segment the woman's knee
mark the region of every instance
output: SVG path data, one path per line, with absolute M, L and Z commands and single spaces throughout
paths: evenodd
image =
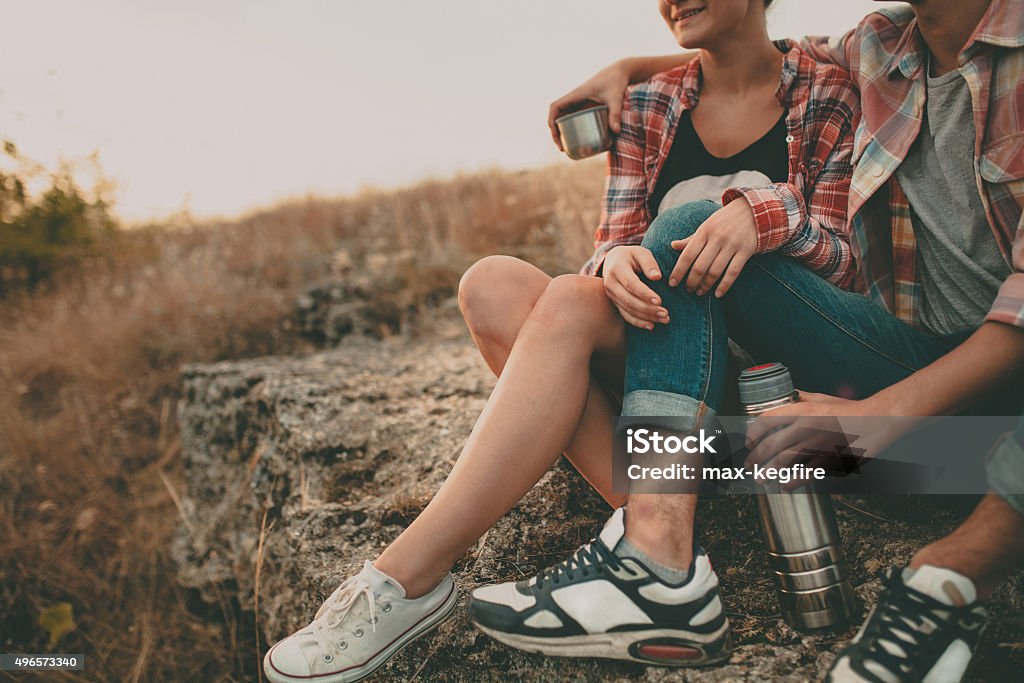
M 676 240 L 684 239 L 693 235 L 700 226 L 714 213 L 722 207 L 718 204 L 707 200 L 700 200 L 674 207 L 663 212 L 652 222 L 641 243 L 660 261 L 665 258 L 670 258 L 673 263 L 678 257 L 678 251 L 672 248 L 671 243 Z
M 538 301 L 530 319 L 550 330 L 560 330 L 587 335 L 605 325 L 613 312 L 604 289 L 603 281 L 597 277 L 576 275 L 561 275 L 551 281 Z
M 501 338 L 510 337 L 513 341 L 519 328 L 542 293 L 550 278 L 537 268 L 523 261 L 509 256 L 495 255 L 483 258 L 472 265 L 463 275 L 459 282 L 458 293 L 459 307 L 468 326 L 478 336 Z

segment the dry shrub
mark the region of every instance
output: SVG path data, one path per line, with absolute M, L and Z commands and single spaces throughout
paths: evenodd
M 72 604 L 77 628 L 58 643 L 55 652 L 86 652 L 87 671 L 63 676 L 65 680 L 247 680 L 254 676 L 252 619 L 228 602 L 208 609 L 175 584 L 168 546 L 178 520 L 174 497 L 182 488 L 175 410 L 179 398 L 178 365 L 303 350 L 290 325 L 295 298 L 305 285 L 330 273 L 331 255 L 342 248 L 354 256 L 357 269 L 370 255 L 400 251 L 418 253 L 417 277 L 404 277 L 409 287 L 454 284 L 465 265 L 481 255 L 498 252 L 524 256 L 552 273 L 574 270 L 590 251 L 590 237 L 599 213 L 601 166 L 595 162 L 523 172 L 492 171 L 388 192 L 370 190 L 348 199 L 295 201 L 236 221 L 187 226 L 155 226 L 126 232 L 111 251 L 60 277 L 52 288 L 20 301 L 0 301 L 0 610 L 0 651 L 46 652 L 48 638 L 37 621 L 42 610 L 62 601 Z

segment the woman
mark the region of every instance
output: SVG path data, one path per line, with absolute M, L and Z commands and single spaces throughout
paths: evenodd
M 726 206 L 707 220 L 698 239 L 690 240 L 670 281 L 686 278 L 687 288 L 703 293 L 718 281 L 717 295 L 724 295 L 746 261 L 756 251 L 781 250 L 837 283 L 848 284 L 852 269 L 844 222 L 855 97 L 841 71 L 816 65 L 793 46 L 773 43 L 766 37 L 764 0 L 671 1 L 659 0 L 659 11 L 682 46 L 701 50 L 699 60 L 633 88 L 627 98 L 623 128 L 612 149 L 604 207 L 595 253 L 581 274 L 550 278 L 531 265 L 508 257 L 489 257 L 471 267 L 460 284 L 460 304 L 476 344 L 499 380 L 447 481 L 417 519 L 379 557 L 341 585 L 323 604 L 312 623 L 270 649 L 264 664 L 270 681 L 353 681 L 369 674 L 413 639 L 439 625 L 456 607 L 457 595 L 449 569 L 483 533 L 507 512 L 563 453 L 614 508 L 626 500 L 612 491 L 610 462 L 613 424 L 622 388 L 626 324 L 647 330 L 670 323 L 665 307 L 638 275 L 661 279 L 650 253 L 637 245 L 650 225 L 671 223 L 676 203 L 725 195 Z M 644 581 L 652 590 L 678 590 L 680 572 L 694 586 L 690 559 L 674 570 L 654 544 L 606 530 L 600 543 L 630 559 L 629 568 L 647 568 Z M 707 611 L 698 634 L 671 631 L 678 641 L 699 641 L 699 658 L 669 658 L 673 664 L 705 664 L 728 656 L 728 624 L 718 602 L 718 613 Z M 694 561 L 707 604 L 717 596 L 717 580 L 705 559 Z M 631 649 L 624 639 L 621 647 L 589 654 L 640 661 L 665 661 Z M 562 580 L 557 571 L 529 584 L 540 591 Z M 474 601 L 474 618 L 480 617 L 486 589 Z

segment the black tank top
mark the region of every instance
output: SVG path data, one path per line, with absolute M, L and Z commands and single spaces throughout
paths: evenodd
M 666 195 L 672 193 L 671 205 L 706 197 L 719 202 L 723 191 L 738 184 L 756 186 L 777 182 L 786 182 L 788 178 L 788 158 L 786 116 L 784 111 L 773 127 L 759 139 L 733 156 L 722 158 L 714 156 L 707 150 L 697 134 L 691 119 L 690 110 L 685 110 L 680 118 L 670 152 L 663 165 L 650 198 L 649 208 L 652 218 L 656 216 Z

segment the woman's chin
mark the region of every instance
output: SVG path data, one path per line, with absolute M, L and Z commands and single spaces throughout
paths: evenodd
M 703 49 L 709 46 L 702 41 L 686 40 L 679 40 L 678 43 L 681 48 L 685 50 L 698 50 Z
M 688 50 L 696 50 L 709 47 L 709 43 L 707 37 L 696 31 L 680 30 L 675 30 L 675 37 L 681 48 Z

